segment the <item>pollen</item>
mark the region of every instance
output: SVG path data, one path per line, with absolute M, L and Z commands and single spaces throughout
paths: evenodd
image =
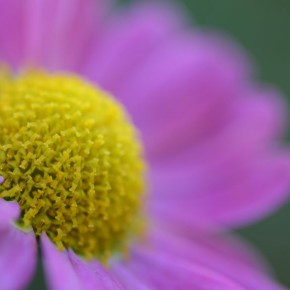
M 0 83 L 0 173 L 2 180 L 0 187 L 0 197 L 9 201 L 17 201 L 20 206 L 21 214 L 16 225 L 24 230 L 32 229 L 38 237 L 44 232 L 60 250 L 71 249 L 86 259 L 98 258 L 105 261 L 117 251 L 125 250 L 133 236 L 138 232 L 138 221 L 142 214 L 144 183 L 144 162 L 142 156 L 142 149 L 137 132 L 121 105 L 100 89 L 78 77 L 64 74 L 50 75 L 43 72 L 29 72 L 14 78 L 1 78 Z

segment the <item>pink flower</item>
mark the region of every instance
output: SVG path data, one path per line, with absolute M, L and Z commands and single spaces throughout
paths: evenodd
M 63 71 L 76 73 L 94 82 L 114 96 L 124 105 L 141 134 L 149 170 L 150 192 L 145 214 L 150 218 L 145 242 L 136 242 L 129 248 L 128 259 L 113 254 L 107 268 L 95 259 L 91 263 L 81 258 L 70 249 L 61 252 L 43 231 L 39 239 L 44 261 L 44 266 L 50 288 L 55 290 L 97 289 L 283 289 L 272 281 L 259 259 L 249 248 L 226 237 L 221 238 L 219 231 L 255 221 L 276 209 L 288 196 L 290 178 L 289 151 L 280 145 L 279 140 L 284 131 L 285 117 L 283 100 L 274 89 L 268 88 L 251 80 L 252 70 L 240 50 L 221 37 L 210 33 L 185 28 L 181 14 L 177 13 L 171 8 L 156 4 L 139 4 L 120 11 L 110 13 L 108 1 L 76 0 L 42 0 L 0 0 L 0 61 L 11 67 L 16 76 L 29 67 L 44 69 L 52 73 Z M 0 273 L 1 289 L 22 289 L 29 281 L 34 272 L 37 253 L 36 239 L 33 230 L 23 231 L 12 225 L 22 214 L 17 203 L 0 199 Z M 0 185 L 0 197 L 5 183 L 5 173 L 1 172 Z

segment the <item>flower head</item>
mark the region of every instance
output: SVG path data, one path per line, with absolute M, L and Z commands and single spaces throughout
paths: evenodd
M 17 200 L 22 213 L 17 225 L 25 229 L 32 227 L 37 237 L 44 232 L 61 250 L 71 248 L 77 253 L 88 258 L 95 257 L 104 259 L 126 242 L 128 234 L 135 227 L 140 208 L 143 185 L 143 164 L 140 147 L 135 131 L 120 106 L 107 95 L 99 90 L 75 77 L 57 75 L 51 76 L 41 73 L 35 73 L 22 76 L 2 83 L 0 95 L 1 107 L 0 112 L 1 118 L 0 123 L 3 130 L 1 141 L 0 173 L 5 179 L 0 190 L 0 196 L 8 201 Z
M 0 176 L 0 266 L 14 261 L 14 268 L 0 272 L 0 280 L 6 289 L 17 289 L 25 286 L 33 273 L 36 257 L 36 241 L 40 243 L 47 279 L 52 289 L 213 289 L 282 289 L 266 275 L 259 262 L 239 244 L 223 241 L 212 232 L 255 220 L 270 212 L 286 198 L 290 184 L 289 151 L 280 146 L 278 140 L 283 130 L 283 101 L 275 91 L 260 87 L 249 78 L 249 67 L 242 53 L 221 37 L 195 31 L 185 32 L 181 16 L 168 7 L 155 4 L 143 4 L 133 5 L 121 13 L 111 14 L 105 9 L 107 2 L 87 0 L 39 1 L 0 0 L 0 60 L 12 70 L 12 77 L 3 73 L 0 82 Z M 146 223 L 143 239 L 138 239 L 140 226 Z M 144 164 L 148 164 L 148 185 L 144 175 Z M 142 197 L 149 190 L 148 200 Z M 101 262 L 107 261 L 106 267 Z

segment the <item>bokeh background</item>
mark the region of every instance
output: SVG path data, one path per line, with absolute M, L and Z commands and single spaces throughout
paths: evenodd
M 251 58 L 255 61 L 259 80 L 278 86 L 290 102 L 290 0 L 170 0 L 184 7 L 189 15 L 190 22 L 194 25 L 202 28 L 218 30 L 236 40 L 248 53 Z M 278 280 L 279 280 L 290 288 L 290 202 L 274 214 L 266 219 L 246 228 L 238 229 L 236 233 L 256 246 L 259 250 L 266 258 L 272 266 Z M 43 274 L 40 267 L 33 283 L 27 289 L 45 289 L 43 282 Z M 119 5 L 124 5 L 135 0 L 119 0 Z M 289 130 L 285 143 L 289 141 Z M 289 116 L 289 128 L 290 126 L 290 114 Z
M 184 6 L 190 15 L 193 25 L 197 25 L 203 28 L 219 30 L 237 41 L 241 46 L 245 48 L 251 58 L 255 61 L 257 69 L 257 77 L 261 80 L 272 84 L 276 86 L 284 93 L 288 100 L 290 99 L 290 0 L 284 0 L 184 0 L 175 0 L 179 3 Z M 252 243 L 262 252 L 273 268 L 277 278 L 283 283 L 290 287 L 290 202 L 279 211 L 270 217 L 249 227 L 237 230 L 236 232 Z M 289 130 L 287 139 L 289 140 Z

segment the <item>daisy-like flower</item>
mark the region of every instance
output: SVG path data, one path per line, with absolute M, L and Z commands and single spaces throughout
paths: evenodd
M 0 0 L 0 59 L 2 63 L 0 82 L 0 270 L 1 290 L 23 289 L 33 276 L 37 257 L 37 242 L 39 244 L 49 289 L 63 290 L 114 289 L 150 290 L 161 289 L 284 289 L 274 281 L 254 253 L 241 243 L 220 235 L 224 229 L 254 221 L 275 209 L 287 196 L 289 185 L 289 152 L 281 147 L 278 141 L 284 128 L 284 104 L 277 92 L 251 81 L 250 67 L 240 51 L 219 36 L 186 29 L 181 16 L 172 9 L 155 3 L 133 5 L 122 11 L 109 13 L 108 0 Z

